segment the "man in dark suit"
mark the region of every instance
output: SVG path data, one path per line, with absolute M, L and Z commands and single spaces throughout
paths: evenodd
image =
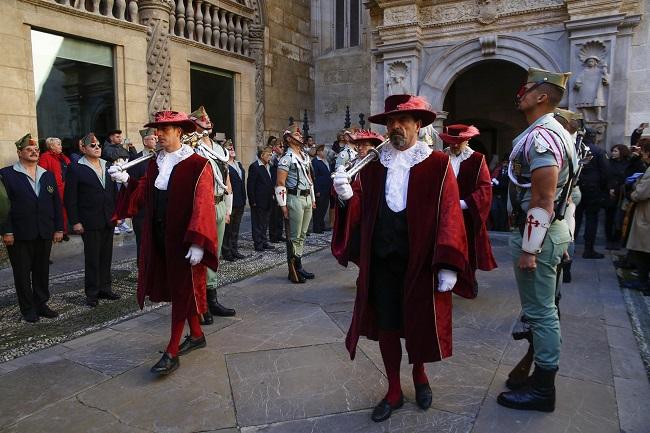
M 0 170 L 0 175 L 4 184 L 11 206 L 10 213 L 2 228 L 2 237 L 7 250 L 12 267 L 20 311 L 26 322 L 37 322 L 40 317 L 55 318 L 59 314 L 47 306 L 50 295 L 48 286 L 49 278 L 49 257 L 53 241 L 60 242 L 63 238 L 63 220 L 61 203 L 54 174 L 37 165 L 39 157 L 39 143 L 27 134 L 16 142 L 18 162 Z
M 284 217 L 281 209 L 277 204 L 277 202 L 274 195 L 269 224 L 269 238 L 272 243 L 277 243 L 286 242 L 286 239 L 283 234 L 284 224 Z M 268 143 L 272 148 L 272 155 L 270 163 L 270 168 L 272 180 L 272 184 L 276 186 L 277 180 L 277 174 L 278 164 L 283 155 L 283 151 L 282 147 L 278 142 L 276 137 L 272 136 L 268 139 Z
M 236 152 L 233 144 L 230 141 L 226 148 L 229 152 L 228 170 L 232 189 L 233 201 L 233 205 L 229 223 L 226 224 L 222 246 L 222 257 L 226 260 L 232 261 L 236 259 L 241 259 L 246 257 L 239 252 L 238 245 L 240 226 L 243 215 L 246 202 L 246 174 L 242 165 L 236 158 Z
M 85 154 L 77 163 L 73 163 L 69 168 L 66 181 L 64 199 L 70 223 L 74 232 L 81 235 L 84 243 L 86 305 L 94 309 L 98 304 L 98 299 L 104 299 L 115 300 L 121 296 L 111 290 L 111 271 L 114 224 L 112 219 L 115 203 L 116 185 L 107 172 L 107 162 L 100 158 L 101 150 L 100 144 L 93 132 L 89 133 L 82 140 L 81 150 Z
M 326 230 L 324 220 L 329 207 L 330 193 L 332 185 L 331 173 L 325 155 L 325 146 L 321 144 L 316 147 L 316 155 L 312 160 L 312 165 L 314 173 L 314 188 L 316 199 L 316 207 L 313 222 L 313 233 L 321 233 Z
M 254 245 L 256 251 L 272 250 L 276 247 L 269 244 L 266 234 L 267 233 L 271 209 L 273 204 L 274 186 L 272 182 L 269 163 L 271 156 L 271 148 L 267 146 L 258 148 L 257 156 L 259 158 L 249 166 L 247 186 L 248 196 L 251 212 L 251 217 L 252 233 Z
M 143 141 L 144 150 L 129 158 L 132 160 L 136 159 L 154 152 L 156 147 L 157 141 L 156 130 L 153 128 L 146 128 L 139 131 Z M 140 209 L 137 215 L 132 218 L 133 227 L 136 239 L 136 250 L 139 263 L 139 257 L 142 227 L 144 218 L 144 209 Z M 145 163 L 141 163 L 134 166 L 128 170 L 129 178 L 129 182 L 136 182 L 145 175 L 147 164 Z

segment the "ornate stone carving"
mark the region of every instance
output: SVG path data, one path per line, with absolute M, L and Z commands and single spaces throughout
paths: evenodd
M 514 15 L 536 11 L 560 8 L 564 6 L 564 0 L 466 0 L 452 3 L 440 4 L 421 8 L 419 12 L 419 20 L 422 25 L 438 25 L 472 21 L 477 21 L 482 24 L 490 24 L 495 22 L 499 17 L 507 15 Z
M 482 24 L 490 24 L 496 21 L 499 15 L 497 7 L 496 0 L 478 0 L 478 6 L 479 10 L 478 21 Z
M 605 87 L 609 85 L 609 78 L 608 67 L 606 61 L 607 51 L 605 45 L 600 41 L 595 40 L 584 43 L 579 52 L 578 56 L 582 64 L 582 70 L 576 79 L 573 88 L 577 93 L 575 100 L 576 108 L 580 109 L 586 121 L 603 121 L 602 116 L 602 108 L 606 107 L 605 92 Z
M 497 35 L 489 35 L 491 36 L 480 37 L 479 42 L 481 46 L 482 56 L 490 56 L 496 54 L 498 39 Z
M 384 25 L 395 25 L 409 23 L 417 21 L 417 10 L 416 5 L 405 5 L 407 6 L 392 7 L 385 10 L 384 15 Z
M 147 52 L 146 56 L 148 80 L 147 88 L 148 104 L 148 111 L 151 117 L 155 112 L 170 108 L 170 83 L 171 71 L 169 59 L 168 41 L 169 33 L 169 17 L 173 7 L 165 0 L 140 0 L 140 23 L 148 27 L 147 32 Z
M 388 95 L 410 93 L 411 89 L 410 70 L 408 65 L 405 62 L 397 61 L 390 64 L 387 69 L 387 78 L 386 83 Z

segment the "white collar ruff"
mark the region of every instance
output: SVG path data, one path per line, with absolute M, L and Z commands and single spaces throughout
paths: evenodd
M 458 176 L 459 171 L 461 163 L 471 157 L 474 152 L 475 151 L 468 146 L 466 146 L 457 156 L 452 152 L 450 147 L 445 148 L 444 151 L 450 158 L 450 162 L 455 175 Z
M 388 169 L 387 174 L 385 188 L 385 196 L 388 207 L 394 212 L 398 212 L 403 211 L 406 207 L 410 170 L 412 167 L 428 158 L 433 151 L 424 141 L 418 141 L 415 145 L 410 148 L 403 151 L 399 151 L 390 144 L 385 145 L 380 152 L 380 163 Z
M 169 153 L 165 151 L 159 152 L 156 161 L 158 166 L 159 172 L 154 184 L 159 190 L 167 190 L 170 175 L 175 165 L 188 158 L 194 153 L 193 149 L 187 145 L 183 144 L 180 149 Z

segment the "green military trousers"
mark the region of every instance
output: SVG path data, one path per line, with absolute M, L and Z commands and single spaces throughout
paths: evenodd
M 225 202 L 222 200 L 219 204 L 215 205 L 216 216 L 217 236 L 217 253 L 218 257 L 221 257 L 221 248 L 223 240 L 225 229 L 225 219 L 227 210 Z M 208 268 L 207 271 L 207 288 L 217 288 L 217 279 L 216 272 Z
M 287 202 L 290 224 L 290 234 L 295 256 L 302 257 L 306 235 L 312 216 L 312 200 L 311 196 L 300 196 L 289 194 L 287 198 Z
M 517 232 L 510 238 L 510 244 L 514 266 L 514 272 L 518 287 L 522 310 L 530 325 L 533 337 L 534 357 L 535 363 L 545 369 L 556 369 L 559 364 L 561 339 L 560 325 L 557 308 L 555 304 L 557 268 L 570 241 L 570 235 L 566 221 L 555 221 L 550 227 L 542 246 L 542 250 L 537 256 L 536 264 L 538 268 L 533 272 L 519 270 L 518 263 L 521 254 L 522 236 Z

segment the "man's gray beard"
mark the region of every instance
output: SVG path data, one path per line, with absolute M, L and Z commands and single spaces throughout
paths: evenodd
M 406 143 L 406 140 L 404 136 L 397 134 L 390 136 L 391 144 L 397 149 L 405 147 Z

